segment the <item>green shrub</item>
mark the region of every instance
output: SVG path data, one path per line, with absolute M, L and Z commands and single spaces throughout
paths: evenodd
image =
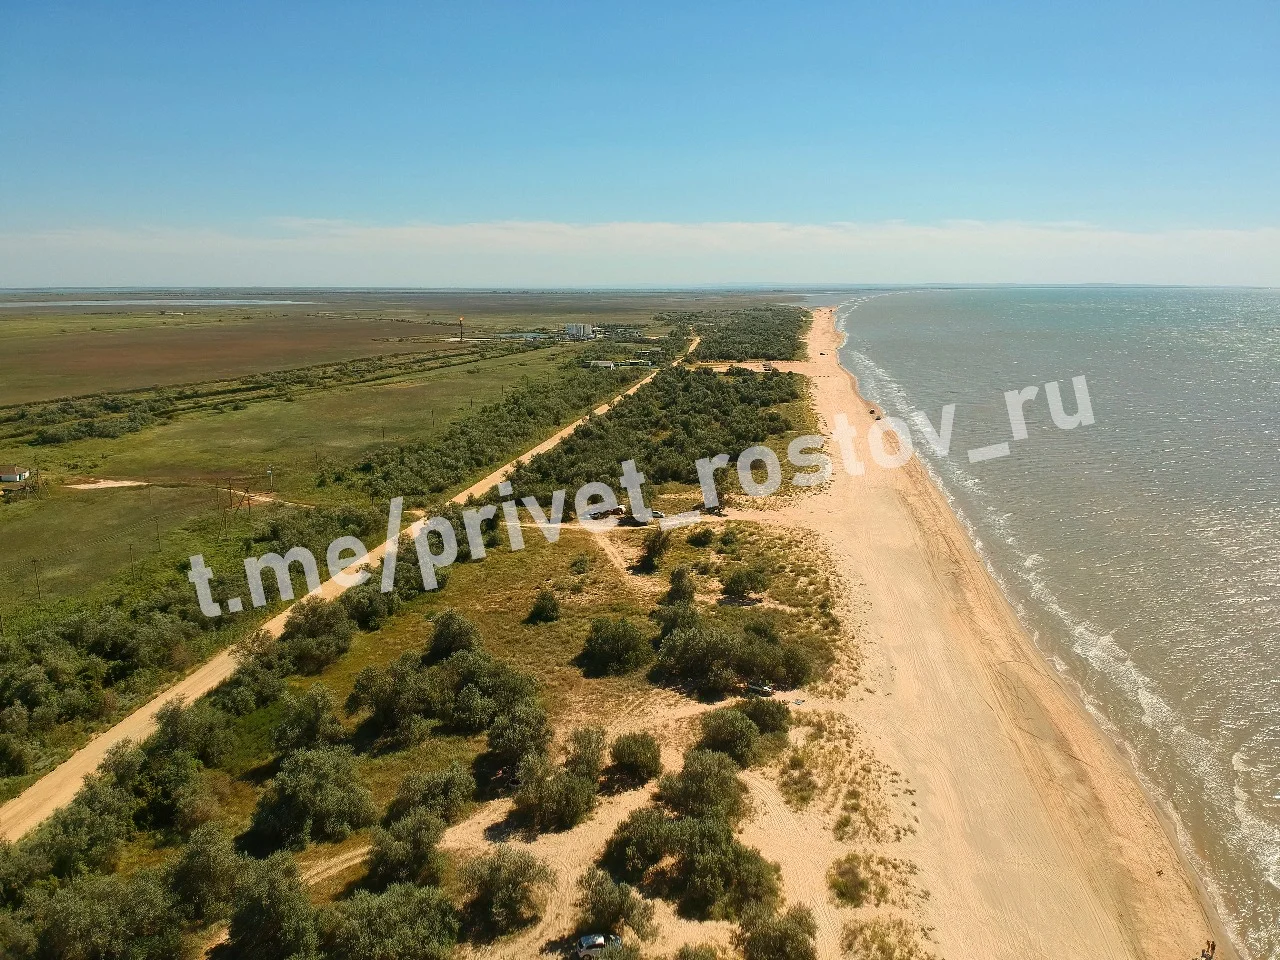
M 647 872 L 671 852 L 675 838 L 675 823 L 659 809 L 645 807 L 634 811 L 622 821 L 607 841 L 602 860 L 611 872 L 632 882 L 641 882 Z
M 627 618 L 596 618 L 592 623 L 579 661 L 588 675 L 593 676 L 626 674 L 641 667 L 653 657 L 652 646 L 635 623 Z
M 459 920 L 451 903 L 439 889 L 408 884 L 397 884 L 376 895 L 365 890 L 358 891 L 349 899 L 338 903 L 326 921 L 325 956 L 331 960 L 446 960 L 453 955 L 459 936 Z
M 811 911 L 807 906 L 795 905 L 781 915 L 762 908 L 749 911 L 743 916 L 739 930 L 734 939 L 735 945 L 741 950 L 744 960 L 817 960 L 816 942 L 817 926 Z
M 531 754 L 540 756 L 545 754 L 551 739 L 551 729 L 545 710 L 535 703 L 523 702 L 496 720 L 488 732 L 488 748 L 495 761 L 502 766 L 513 766 Z
M 701 524 L 689 533 L 687 537 L 687 541 L 691 546 L 698 547 L 705 547 L 710 545 L 715 537 L 715 529 L 708 524 Z
M 665 530 L 660 527 L 653 527 L 647 531 L 643 539 L 641 553 L 638 563 L 639 570 L 652 571 L 656 570 L 662 559 L 673 545 L 673 533 L 669 530 Z
M 204 925 L 225 918 L 230 914 L 237 879 L 244 866 L 243 858 L 238 854 L 230 838 L 218 827 L 206 825 L 195 830 L 169 869 L 169 885 L 180 908 L 188 919 Z
M 762 734 L 786 733 L 790 729 L 791 711 L 787 704 L 779 700 L 761 698 L 747 700 L 736 705 L 736 709 L 740 710 L 752 721 Z
M 613 741 L 610 752 L 613 770 L 620 781 L 628 785 L 637 786 L 646 783 L 659 776 L 662 772 L 661 749 L 656 739 L 648 732 L 636 732 L 621 735 Z
M 296 861 L 289 853 L 279 852 L 263 861 L 248 861 L 237 886 L 228 931 L 227 953 L 237 960 L 302 960 L 316 956 L 318 944 L 316 913 L 299 876 Z
M 750 599 L 756 595 L 765 592 L 768 588 L 770 581 L 768 574 L 763 570 L 757 567 L 740 567 L 736 568 L 726 576 L 722 578 L 723 592 L 725 597 L 735 601 L 742 602 Z
M 365 583 L 349 589 L 341 595 L 340 602 L 350 619 L 356 623 L 363 631 L 374 631 L 384 625 L 399 608 L 401 599 L 394 590 L 383 594 L 378 583 L 372 579 Z
M 570 733 L 567 744 L 567 754 L 564 765 L 567 772 L 593 783 L 598 781 L 603 771 L 606 736 L 603 727 L 578 727 Z
M 754 906 L 772 906 L 778 902 L 780 894 L 779 869 L 764 859 L 758 851 L 747 847 L 737 840 L 729 823 L 718 817 L 691 817 L 676 821 L 672 845 L 675 861 L 670 869 L 672 890 L 679 896 L 679 909 L 685 915 L 700 918 L 734 918 Z
M 514 798 L 515 817 L 536 831 L 561 830 L 570 829 L 582 821 L 595 805 L 597 782 L 555 767 L 543 755 L 529 754 L 520 762 L 517 775 L 519 786 Z
M 416 807 L 386 828 L 376 827 L 373 832 L 369 861 L 368 875 L 373 882 L 384 886 L 396 883 L 438 884 L 442 876 L 444 859 L 437 847 L 445 828 L 444 822 L 433 812 L 423 807 Z
M 658 671 L 667 680 L 687 686 L 700 696 L 711 698 L 721 697 L 739 687 L 740 680 L 735 663 L 742 642 L 718 627 L 700 623 L 688 628 L 676 629 L 663 640 L 658 651 Z
M 656 932 L 653 905 L 640 897 L 629 884 L 615 882 L 604 870 L 592 866 L 578 881 L 579 894 L 577 902 L 578 916 L 577 929 L 584 933 L 612 933 L 621 935 L 627 928 L 642 940 L 651 940 Z
M 509 933 L 541 918 L 547 894 L 554 881 L 555 875 L 551 868 L 528 852 L 500 844 L 490 853 L 468 863 L 462 873 L 462 885 L 467 897 L 468 910 L 481 930 L 495 934 Z
M 526 623 L 537 624 L 557 621 L 560 617 L 560 604 L 553 591 L 544 587 L 538 591 L 533 604 L 526 618 Z
M 349 649 L 353 632 L 351 620 L 342 604 L 308 596 L 291 608 L 279 641 L 283 653 L 300 674 L 317 674 Z
M 338 744 L 344 737 L 345 731 L 337 714 L 337 704 L 328 688 L 317 682 L 299 697 L 287 696 L 284 702 L 284 716 L 273 733 L 273 739 L 276 749 L 280 752 Z
M 685 604 L 692 604 L 696 597 L 696 586 L 691 573 L 687 567 L 681 566 L 675 568 L 670 574 L 670 587 L 661 600 L 664 605 Z
M 477 784 L 472 774 L 458 763 L 454 763 L 448 769 L 427 774 L 411 773 L 404 778 L 389 809 L 389 817 L 397 819 L 418 808 L 430 811 L 448 825 L 460 821 L 469 809 L 474 799 Z
M 696 749 L 686 753 L 682 770 L 678 773 L 664 775 L 659 782 L 657 798 L 676 813 L 687 817 L 718 817 L 730 822 L 737 821 L 745 812 L 746 789 L 738 776 L 738 767 L 731 758 L 720 752 Z
M 47 960 L 80 960 L 84 958 L 128 958 L 132 960 L 164 960 L 183 955 L 189 949 L 176 905 L 161 876 L 156 871 L 140 870 L 128 876 L 116 875 L 79 877 L 49 893 L 36 893 L 28 907 L 32 920 L 31 934 L 34 940 L 31 956 Z
M 270 840 L 300 847 L 313 840 L 343 840 L 354 830 L 372 824 L 377 817 L 369 792 L 358 779 L 350 753 L 342 749 L 326 748 L 296 751 L 285 757 L 266 792 L 260 797 L 253 824 L 255 833 Z
M 716 945 L 706 944 L 699 945 L 686 945 L 680 948 L 674 956 L 673 960 L 723 960 L 723 954 Z
M 717 751 L 728 755 L 741 767 L 749 767 L 755 758 L 761 731 L 744 712 L 734 707 L 723 707 L 703 715 L 701 719 L 702 736 L 698 745 L 701 749 Z
M 464 616 L 450 609 L 442 612 L 434 619 L 429 655 L 432 660 L 442 660 L 460 651 L 471 650 L 479 647 L 481 638 L 478 628 Z

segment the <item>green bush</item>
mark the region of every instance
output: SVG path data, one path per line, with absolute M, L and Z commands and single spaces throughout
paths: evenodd
M 570 733 L 567 744 L 567 754 L 564 765 L 567 772 L 593 783 L 598 781 L 603 771 L 606 736 L 603 727 L 592 726 L 576 728 Z
M 318 940 L 316 912 L 300 879 L 296 862 L 289 853 L 279 852 L 263 861 L 248 861 L 237 886 L 228 931 L 227 952 L 236 960 L 308 960 L 317 956 Z
M 739 602 L 746 601 L 767 590 L 770 582 L 770 577 L 765 571 L 757 567 L 748 567 L 738 566 L 722 579 L 723 593 L 726 598 Z
M 345 737 L 345 731 L 337 714 L 337 704 L 328 688 L 317 682 L 299 697 L 287 696 L 284 701 L 284 715 L 273 734 L 273 741 L 277 750 L 286 753 L 293 750 L 329 746 L 339 743 Z
M 761 698 L 746 700 L 736 705 L 736 709 L 740 710 L 752 721 L 763 735 L 785 733 L 789 730 L 791 721 L 791 711 L 787 704 L 779 700 Z
M 742 711 L 734 707 L 723 707 L 703 715 L 701 719 L 702 736 L 698 745 L 701 749 L 717 751 L 728 755 L 741 767 L 750 766 L 756 755 L 760 732 L 755 723 Z
M 459 921 L 453 906 L 439 889 L 408 884 L 397 884 L 376 895 L 365 890 L 357 891 L 349 900 L 341 901 L 327 918 L 325 937 L 325 957 L 331 960 L 446 960 L 453 955 L 459 936 Z
M 596 618 L 592 623 L 579 660 L 588 676 L 620 675 L 632 672 L 653 658 L 652 646 L 635 623 L 627 618 Z
M 811 911 L 807 906 L 795 905 L 780 915 L 764 908 L 757 908 L 746 913 L 741 920 L 740 929 L 734 937 L 735 944 L 742 953 L 744 960 L 817 960 L 816 942 L 817 926 Z
M 662 559 L 673 545 L 673 533 L 669 530 L 665 530 L 660 527 L 653 527 L 648 530 L 643 538 L 641 554 L 638 563 L 639 569 L 650 572 L 657 569 Z
M 189 951 L 179 912 L 161 876 L 156 871 L 140 870 L 131 875 L 82 876 L 52 891 L 33 893 L 25 911 L 31 918 L 30 949 L 21 951 L 34 960 L 81 960 L 85 958 L 127 958 L 131 960 L 168 960 Z
M 715 531 L 713 527 L 708 524 L 703 524 L 698 526 L 688 534 L 687 541 L 690 545 L 698 548 L 709 546 L 715 538 Z
M 396 883 L 438 884 L 443 874 L 444 856 L 437 848 L 446 825 L 434 812 L 418 806 L 386 828 L 374 828 L 370 852 L 368 875 L 373 882 L 384 886 Z
M 217 826 L 205 825 L 195 830 L 169 869 L 169 885 L 180 908 L 189 920 L 204 924 L 227 918 L 230 912 L 237 880 L 244 865 L 243 859 L 237 852 L 230 838 Z
M 612 873 L 637 884 L 643 880 L 647 872 L 672 851 L 675 840 L 675 823 L 659 809 L 647 807 L 634 811 L 618 826 L 608 840 L 601 860 Z
M 397 819 L 416 809 L 425 809 L 436 815 L 447 825 L 460 821 L 469 809 L 474 799 L 476 788 L 476 781 L 470 772 L 455 762 L 448 769 L 427 774 L 411 773 L 404 778 L 389 809 L 389 817 Z
M 685 945 L 679 949 L 672 960 L 723 960 L 723 954 L 716 945 L 706 944 L 699 945 Z
M 529 755 L 544 756 L 551 739 L 551 729 L 545 710 L 533 702 L 523 702 L 496 720 L 490 728 L 488 734 L 488 749 L 494 760 L 501 766 L 514 766 Z
M 532 624 L 539 624 L 557 621 L 560 617 L 560 604 L 553 591 L 544 587 L 538 591 L 533 604 L 526 618 L 526 622 Z
M 779 869 L 764 859 L 758 851 L 747 847 L 737 840 L 729 823 L 718 817 L 692 817 L 676 821 L 672 843 L 675 861 L 670 869 L 672 890 L 679 896 L 679 908 L 684 915 L 700 918 L 732 918 L 755 906 L 773 907 L 780 898 Z
M 376 814 L 370 795 L 357 776 L 350 753 L 342 749 L 327 748 L 295 751 L 284 758 L 275 777 L 259 800 L 253 823 L 254 832 L 269 840 L 300 847 L 313 840 L 339 841 L 346 838 L 350 832 L 375 822 Z
M 378 582 L 372 579 L 367 582 L 347 590 L 340 596 L 340 602 L 350 619 L 356 623 L 363 631 L 374 631 L 384 625 L 399 608 L 401 599 L 395 591 L 383 593 Z
M 685 604 L 692 604 L 696 597 L 696 587 L 692 574 L 686 566 L 675 567 L 670 576 L 670 586 L 661 601 L 664 605 Z
M 309 597 L 298 602 L 291 608 L 279 641 L 282 651 L 297 671 L 303 674 L 316 674 L 349 650 L 353 632 L 351 620 L 342 604 Z
M 738 820 L 745 812 L 746 788 L 739 778 L 737 764 L 723 753 L 696 749 L 686 753 L 682 770 L 678 773 L 664 775 L 659 782 L 657 798 L 676 813 L 687 817 L 718 817 L 730 822 Z
M 570 829 L 582 821 L 595 805 L 597 783 L 554 766 L 543 755 L 529 754 L 520 762 L 517 775 L 519 786 L 514 798 L 515 817 L 536 831 L 561 830 Z
M 480 644 L 480 633 L 475 624 L 461 614 L 452 609 L 448 609 L 439 614 L 434 620 L 429 655 L 432 660 L 442 660 L 460 651 L 476 649 Z
M 577 903 L 578 915 L 577 930 L 583 933 L 612 933 L 620 935 L 627 929 L 643 940 L 651 940 L 656 932 L 653 905 L 640 897 L 629 884 L 615 882 L 604 870 L 592 866 L 577 882 L 579 893 Z
M 687 686 L 700 696 L 711 698 L 724 696 L 739 687 L 740 679 L 735 665 L 742 642 L 719 627 L 703 624 L 686 628 L 676 629 L 663 640 L 659 648 L 657 665 L 659 673 L 668 680 Z
M 661 750 L 657 740 L 646 731 L 619 735 L 613 743 L 610 750 L 612 765 L 618 779 L 625 784 L 636 786 L 649 782 L 660 775 L 662 771 Z
M 546 896 L 556 877 L 551 868 L 528 852 L 501 843 L 491 852 L 468 863 L 462 871 L 462 885 L 467 897 L 468 910 L 479 928 L 487 933 L 500 934 L 508 933 L 534 922 L 540 918 L 545 907 Z

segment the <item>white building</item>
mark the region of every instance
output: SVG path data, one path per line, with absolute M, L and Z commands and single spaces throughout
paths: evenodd
M 30 470 L 13 464 L 7 464 L 5 465 L 0 465 L 0 482 L 9 483 L 25 482 L 30 476 Z
M 566 336 L 574 337 L 584 339 L 589 339 L 593 337 L 594 333 L 594 329 L 590 324 L 576 323 L 569 323 L 564 325 L 564 332 Z

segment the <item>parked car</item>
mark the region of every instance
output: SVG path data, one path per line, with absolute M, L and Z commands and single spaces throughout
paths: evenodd
M 775 692 L 774 688 L 770 685 L 766 684 L 748 684 L 746 688 L 749 694 L 762 697 L 772 697 Z
M 589 934 L 580 937 L 575 946 L 573 955 L 577 960 L 598 957 L 608 946 L 621 946 L 621 938 L 613 934 Z

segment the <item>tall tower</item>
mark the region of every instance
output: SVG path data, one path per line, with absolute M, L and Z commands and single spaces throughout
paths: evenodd
M 459 339 L 460 344 L 463 340 L 463 323 L 464 317 L 460 316 L 459 321 Z

